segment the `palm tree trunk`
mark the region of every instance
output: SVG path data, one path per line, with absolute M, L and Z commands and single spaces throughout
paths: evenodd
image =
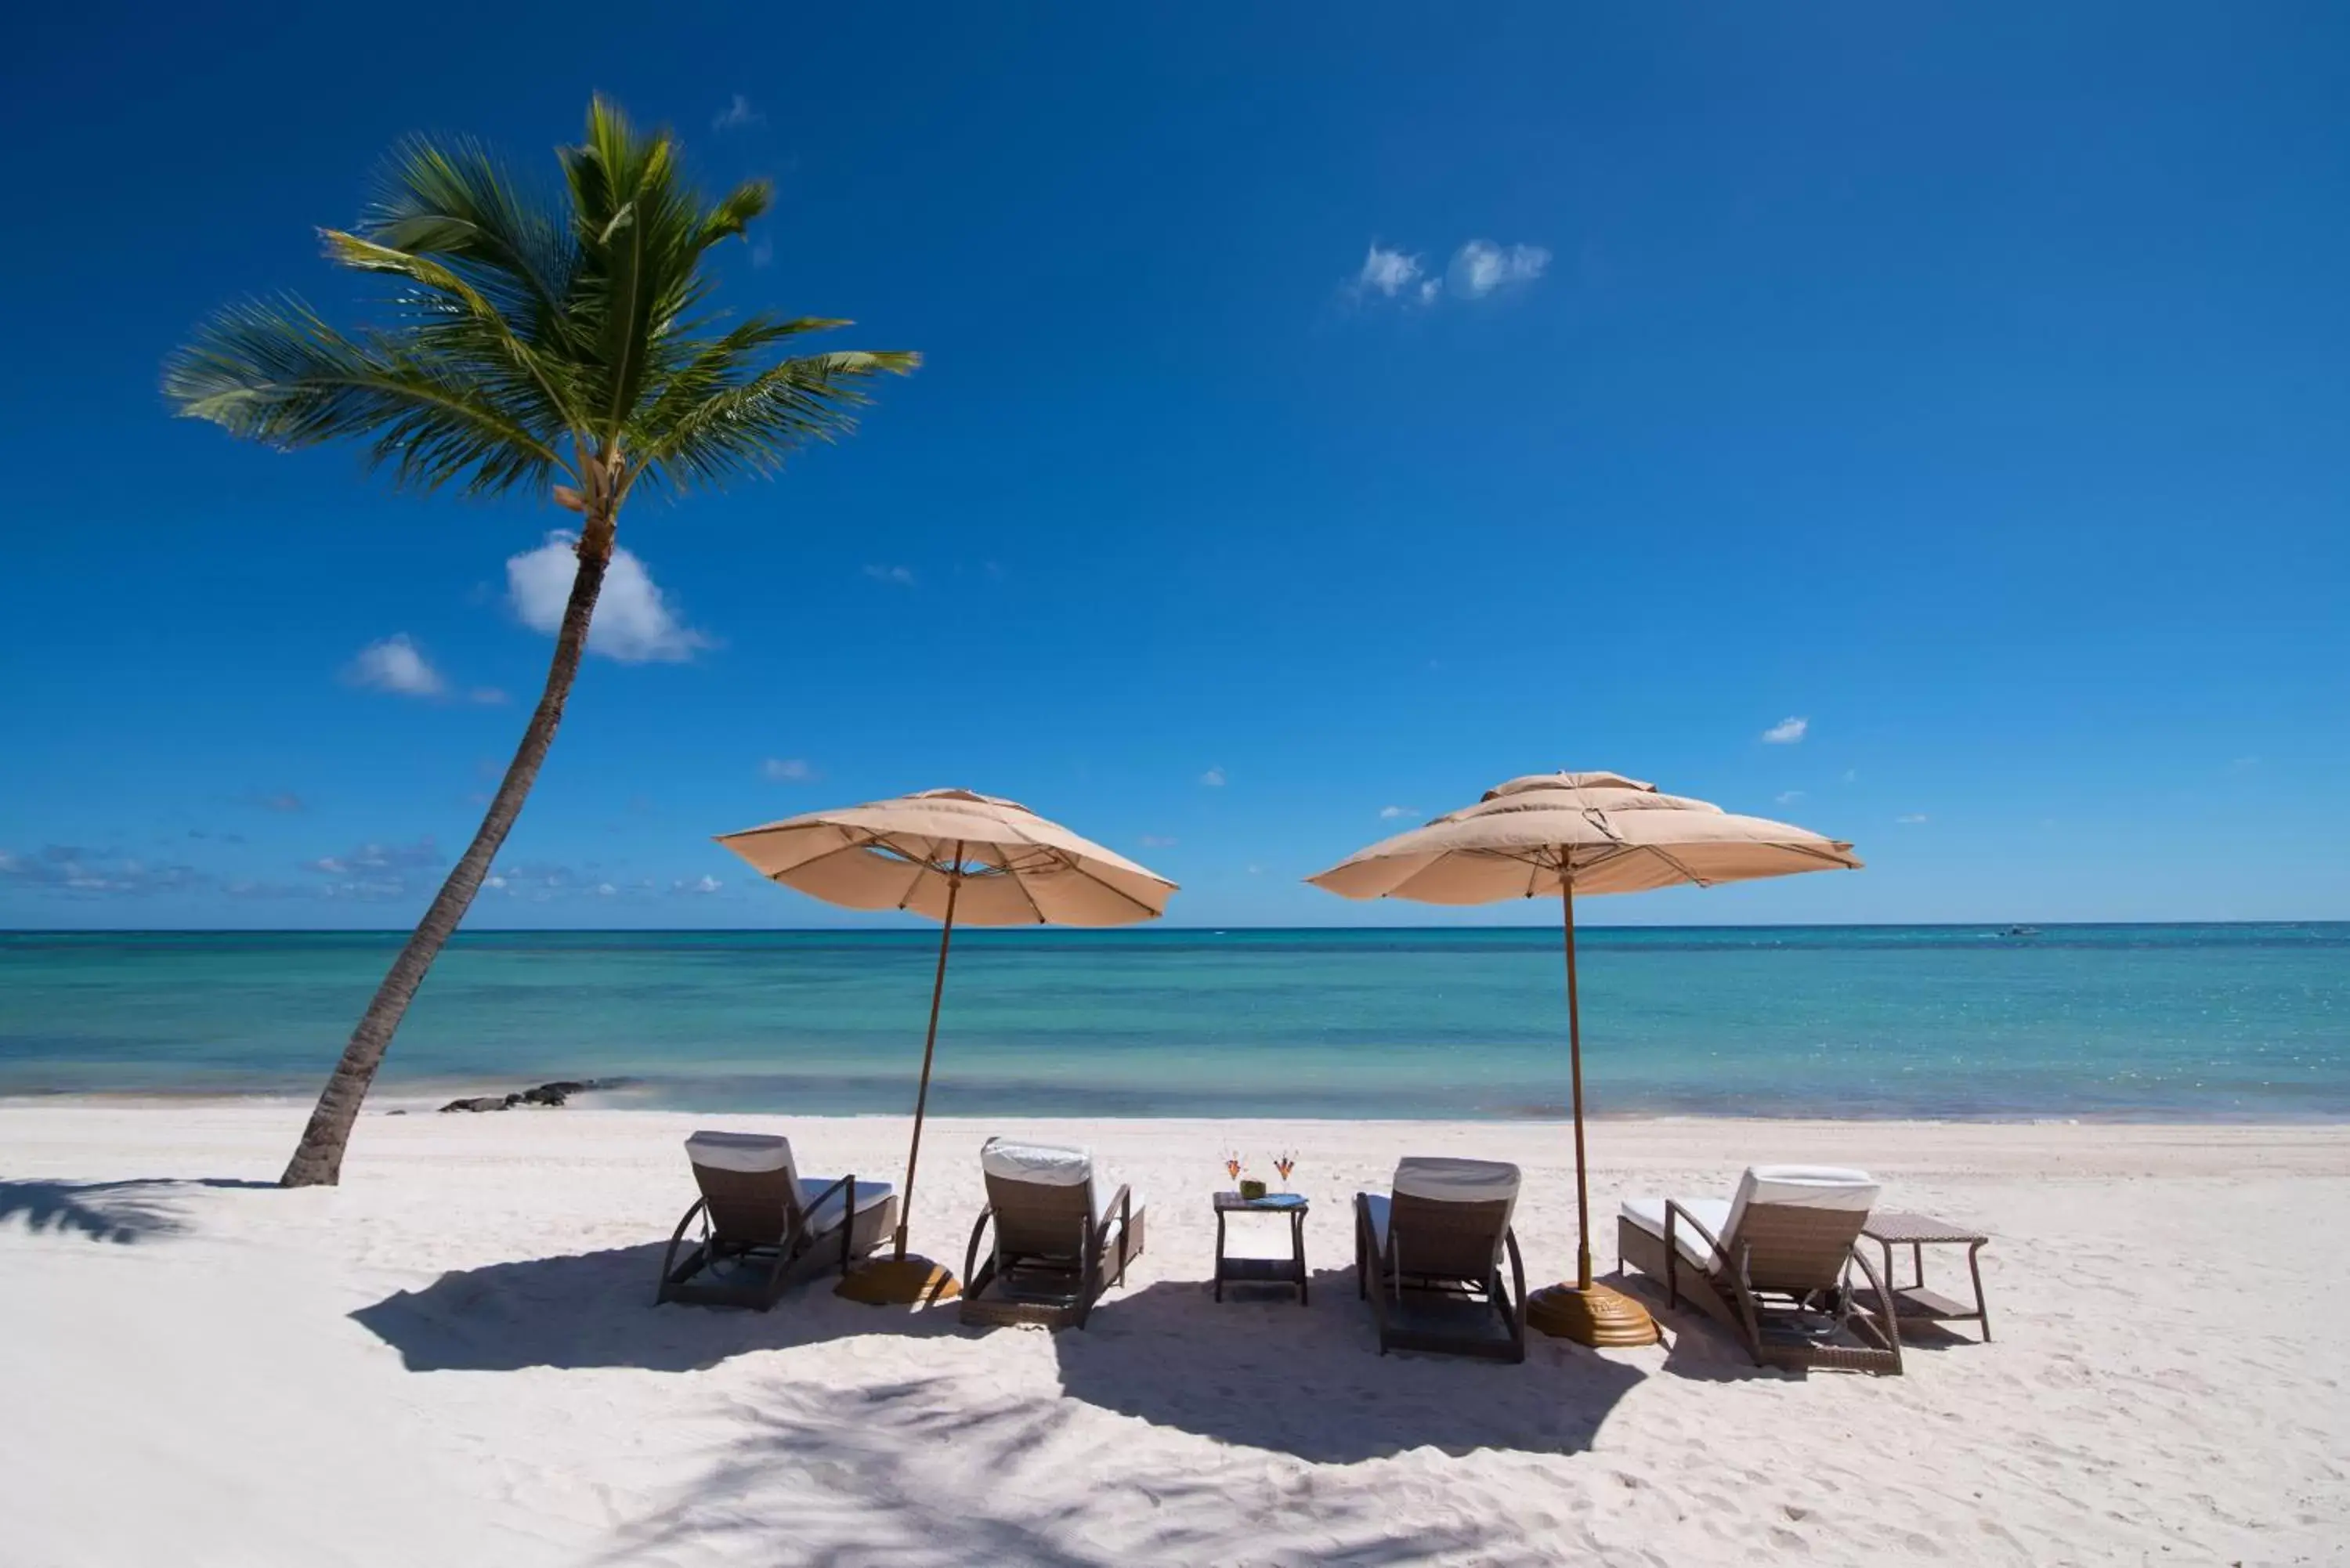
M 615 527 L 613 518 L 588 518 L 577 550 L 578 565 L 543 693 L 515 755 L 492 799 L 481 826 L 380 985 L 331 1074 L 280 1182 L 286 1188 L 337 1184 L 345 1148 L 367 1092 L 405 1012 L 433 962 L 465 915 L 519 815 L 554 740 L 586 647 L 590 621 L 610 556 Z

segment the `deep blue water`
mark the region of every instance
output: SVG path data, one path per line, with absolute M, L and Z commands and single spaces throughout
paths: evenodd
M 2350 924 L 2054 926 L 2025 938 L 1982 927 L 1589 929 L 1581 939 L 1586 1080 L 1594 1113 L 2233 1118 L 2350 1116 Z M 968 933 L 954 941 L 932 1108 L 941 1113 L 1431 1116 L 1555 1115 L 1567 1097 L 1561 942 L 1555 930 L 1402 929 Z M 637 1101 L 695 1107 L 834 1112 L 909 1109 L 936 946 L 929 932 L 467 933 L 440 961 L 391 1051 L 384 1085 L 516 1086 L 556 1076 L 635 1075 Z M 402 938 L 397 933 L 0 933 L 0 1094 L 105 1091 L 311 1091 L 323 1076 Z

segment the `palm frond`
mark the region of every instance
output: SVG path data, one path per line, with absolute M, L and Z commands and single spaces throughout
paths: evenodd
M 702 220 L 694 239 L 695 256 L 723 240 L 746 235 L 749 224 L 770 211 L 773 199 L 773 183 L 761 178 L 740 185 L 702 214 Z
M 880 374 L 908 374 L 920 363 L 918 354 L 843 351 L 786 359 L 745 380 L 696 396 L 664 427 L 649 431 L 638 452 L 638 473 L 654 484 L 684 489 L 689 483 L 717 484 L 736 477 L 764 475 L 779 470 L 789 454 L 811 441 L 828 441 L 855 429 L 854 411 L 869 400 L 861 384 Z
M 441 259 L 490 299 L 535 343 L 558 336 L 567 325 L 567 302 L 580 255 L 566 223 L 543 202 L 531 200 L 491 152 L 470 140 L 412 138 L 397 148 L 380 174 L 378 196 L 357 229 L 360 234 L 392 250 Z
M 390 469 L 396 484 L 431 489 L 459 480 L 470 493 L 493 493 L 546 480 L 560 462 L 546 432 L 531 430 L 443 362 L 419 357 L 389 338 L 353 339 L 339 333 L 297 299 L 233 306 L 207 322 L 165 366 L 163 392 L 181 416 L 207 420 L 238 435 L 286 450 L 347 438 L 373 438 L 372 462 Z
M 699 205 L 680 182 L 679 147 L 670 132 L 638 135 L 617 108 L 599 95 L 590 106 L 585 142 L 562 154 L 575 199 L 575 229 L 583 256 L 574 304 L 580 320 L 595 331 L 596 362 L 588 389 L 597 433 L 606 442 L 616 441 L 645 387 L 653 345 L 694 297 L 695 240 L 702 223 Z
M 577 432 L 585 422 L 576 400 L 576 365 L 556 341 L 545 355 L 531 347 L 493 301 L 455 271 L 425 255 L 413 254 L 354 234 L 330 230 L 322 232 L 328 257 L 348 267 L 407 278 L 418 289 L 403 302 L 420 317 L 415 332 L 427 358 L 473 366 L 476 381 L 497 390 L 496 401 L 504 406 L 525 405 L 534 425 Z

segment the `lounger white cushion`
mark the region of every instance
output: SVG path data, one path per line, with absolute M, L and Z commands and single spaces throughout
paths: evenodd
M 1463 1202 L 1506 1202 L 1503 1229 L 1508 1229 L 1521 1181 L 1520 1168 L 1512 1163 L 1446 1157 L 1407 1157 L 1399 1161 L 1390 1184 L 1394 1193 L 1435 1201 Z M 1385 1251 L 1391 1201 L 1387 1194 L 1362 1194 L 1376 1248 Z
M 796 1183 L 806 1228 L 811 1233 L 819 1234 L 837 1229 L 844 1219 L 845 1190 L 832 1192 L 820 1202 L 816 1201 L 841 1178 L 799 1178 Z M 864 1213 L 889 1200 L 894 1191 L 890 1184 L 859 1179 L 856 1184 L 856 1206 L 858 1213 Z
M 1033 1144 L 1000 1137 L 991 1137 L 980 1152 L 983 1172 L 1001 1179 L 1052 1186 L 1077 1186 L 1087 1181 L 1094 1172 L 1090 1150 L 1081 1147 Z
M 1667 1228 L 1667 1200 L 1659 1196 L 1624 1199 L 1619 1211 L 1624 1218 L 1661 1241 Z M 1682 1222 L 1673 1227 L 1676 1248 L 1684 1261 L 1703 1272 L 1712 1272 L 1718 1254 L 1693 1228 Z M 1681 1199 L 1680 1207 L 1718 1236 L 1725 1234 L 1731 1214 L 1731 1201 L 1719 1199 Z
M 1750 1166 L 1742 1175 L 1731 1204 L 1725 1229 L 1716 1233 L 1727 1240 L 1749 1203 L 1755 1203 L 1866 1212 L 1874 1207 L 1881 1189 L 1866 1172 L 1850 1168 L 1791 1165 Z
M 1842 1168 L 1775 1165 L 1751 1167 L 1742 1175 L 1733 1199 L 1680 1199 L 1679 1205 L 1727 1244 L 1749 1202 L 1864 1211 L 1873 1208 L 1880 1188 L 1866 1172 Z M 1666 1235 L 1666 1199 L 1658 1196 L 1625 1199 L 1619 1209 L 1623 1217 L 1660 1240 Z M 1674 1225 L 1675 1246 L 1686 1261 L 1708 1272 L 1716 1266 L 1717 1254 L 1690 1226 Z
M 1522 1179 L 1519 1168 L 1508 1162 L 1443 1157 L 1408 1157 L 1399 1161 L 1391 1183 L 1394 1192 L 1441 1201 L 1488 1202 L 1501 1200 L 1513 1203 Z
M 1088 1199 L 1097 1227 L 1106 1226 L 1112 1217 L 1108 1208 L 1120 1185 L 1107 1170 L 1096 1165 L 1089 1148 L 1035 1144 L 999 1137 L 990 1138 L 980 1152 L 983 1172 L 997 1179 L 1058 1187 L 1072 1187 L 1090 1183 Z M 1139 1195 L 1129 1195 L 1131 1208 L 1141 1208 Z
M 795 1172 L 789 1140 L 780 1136 L 702 1130 L 691 1135 L 684 1142 L 691 1160 L 697 1166 L 742 1173 Z

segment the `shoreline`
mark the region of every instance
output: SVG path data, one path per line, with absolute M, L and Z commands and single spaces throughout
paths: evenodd
M 2112 1111 L 1922 1116 L 1904 1113 L 1741 1110 L 1622 1111 L 1586 1106 L 1587 1125 L 1669 1126 L 1698 1124 L 1821 1125 L 1884 1127 L 2132 1127 L 2294 1131 L 2350 1126 L 2350 1112 L 2314 1110 L 2300 1116 L 2277 1115 L 2272 1110 L 2233 1116 L 2139 1108 Z M 1518 1112 L 1341 1116 L 1267 1112 L 1227 1115 L 1181 1111 L 1098 1114 L 1069 1109 L 1005 1110 L 1000 1113 L 932 1112 L 931 1122 L 1074 1122 L 1381 1126 L 1569 1127 L 1569 1111 L 1561 1106 Z M 0 1111 L 47 1107 L 297 1108 L 306 1111 L 316 1101 L 316 1090 L 140 1089 L 0 1092 Z M 504 1111 L 447 1112 L 450 1116 L 490 1117 L 592 1112 L 634 1116 L 845 1122 L 903 1120 L 910 1114 L 885 1110 L 776 1110 L 753 1106 L 695 1109 L 667 1103 L 628 1103 L 628 1090 L 597 1090 L 576 1096 L 564 1106 L 517 1105 Z M 412 1083 L 380 1087 L 369 1095 L 359 1116 L 438 1115 L 450 1099 L 511 1093 L 517 1085 L 482 1080 L 450 1080 L 424 1089 Z

